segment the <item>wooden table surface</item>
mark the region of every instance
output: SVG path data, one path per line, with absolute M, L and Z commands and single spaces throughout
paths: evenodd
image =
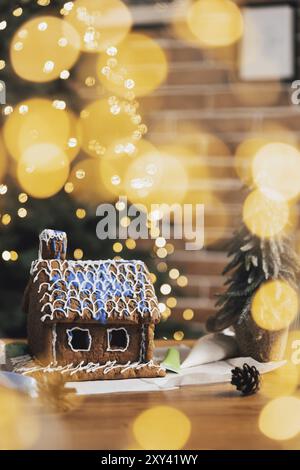
M 300 437 L 289 441 L 274 441 L 266 437 L 259 431 L 258 424 L 259 413 L 268 400 L 259 393 L 249 397 L 241 397 L 230 384 L 217 384 L 204 386 L 187 386 L 176 390 L 168 391 L 97 395 L 79 398 L 75 409 L 64 414 L 46 413 L 43 418 L 43 437 L 37 447 L 45 448 L 104 449 L 138 449 L 139 445 L 135 441 L 132 429 L 135 418 L 142 412 L 154 406 L 161 405 L 170 406 L 182 411 L 189 419 L 191 423 L 191 433 L 184 449 L 300 449 Z M 33 408 L 32 413 L 40 413 L 38 406 L 30 404 Z

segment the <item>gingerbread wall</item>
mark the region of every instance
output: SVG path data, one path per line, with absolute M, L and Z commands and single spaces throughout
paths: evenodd
M 85 362 L 104 363 L 108 361 L 116 361 L 122 365 L 130 361 L 134 362 L 139 360 L 140 356 L 141 334 L 141 326 L 137 325 L 112 324 L 108 326 L 104 326 L 93 323 L 86 323 L 59 323 L 53 326 L 54 335 L 57 334 L 55 343 L 56 359 L 59 365 L 64 365 L 72 363 L 75 365 L 83 361 Z M 125 328 L 129 337 L 129 342 L 128 347 L 125 352 L 117 351 L 107 351 L 108 345 L 108 341 L 107 330 Z M 70 335 L 70 331 L 79 330 L 88 330 L 90 338 L 90 345 L 89 350 L 85 350 L 73 351 L 69 343 Z

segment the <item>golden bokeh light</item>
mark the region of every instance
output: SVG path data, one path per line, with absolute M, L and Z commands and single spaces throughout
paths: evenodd
M 13 16 L 18 17 L 20 17 L 23 13 L 23 9 L 20 7 L 17 8 L 12 11 Z
M 169 276 L 172 280 L 176 280 L 179 277 L 180 273 L 178 269 L 176 268 L 172 268 L 169 272 Z
M 175 249 L 173 244 L 169 243 L 167 243 L 165 247 L 166 250 L 168 254 L 169 255 L 173 253 L 174 253 L 174 251 Z
M 141 413 L 135 420 L 133 424 L 133 432 L 135 439 L 140 446 L 144 449 L 150 450 L 154 449 L 159 450 L 178 450 L 183 448 L 188 441 L 191 431 L 191 423 L 187 416 L 182 412 L 174 407 L 166 406 L 154 406 Z
M 194 47 L 198 47 L 202 45 L 199 43 L 199 39 L 196 37 L 188 26 L 187 21 L 186 12 L 193 2 L 190 0 L 177 0 L 174 5 L 171 23 L 172 30 L 175 36 L 189 44 Z
M 2 183 L 6 173 L 7 167 L 7 156 L 5 147 L 3 141 L 2 137 L 2 133 L 0 133 L 0 184 Z
M 7 185 L 3 184 L 0 184 L 0 195 L 5 195 L 7 193 L 8 189 Z
M 231 157 L 231 152 L 228 146 L 218 137 L 212 133 L 203 125 L 200 126 L 193 121 L 177 120 L 175 129 L 176 133 L 176 138 L 174 142 L 174 131 L 170 127 L 169 120 L 153 123 L 150 131 L 154 134 L 158 134 L 162 142 L 160 148 L 164 149 L 168 152 L 174 152 L 177 157 L 179 153 L 186 157 L 199 159 L 197 163 L 205 164 L 210 172 L 217 170 L 219 160 L 221 161 L 227 157 Z M 224 176 L 224 166 L 223 164 L 221 176 Z M 213 164 L 216 163 L 215 169 Z M 200 171 L 203 171 L 201 166 Z
M 259 419 L 259 428 L 262 433 L 271 439 L 278 440 L 280 441 L 290 439 L 296 436 L 300 431 L 300 401 L 298 398 L 290 396 L 286 396 L 284 397 L 279 397 L 273 400 L 266 405 L 261 412 Z
M 84 254 L 83 250 L 79 248 L 78 248 L 74 250 L 74 259 L 79 260 L 81 260 L 83 258 Z
M 11 258 L 11 253 L 8 251 L 6 250 L 2 252 L 2 256 L 1 254 L 3 260 L 5 261 L 9 261 Z
M 166 56 L 159 44 L 150 37 L 139 33 L 132 33 L 118 46 L 118 52 L 115 59 L 116 61 L 115 65 L 107 68 L 107 57 L 101 55 L 99 59 L 98 66 L 99 79 L 108 90 L 120 96 L 126 96 L 130 90 L 137 96 L 144 96 L 149 94 L 161 85 L 166 78 L 168 71 L 168 65 Z
M 163 295 L 167 295 L 170 294 L 172 288 L 171 287 L 169 284 L 164 284 L 160 287 L 160 291 Z
M 156 255 L 160 258 L 164 258 L 167 257 L 168 253 L 166 249 L 164 248 L 160 248 L 156 251 Z
M 166 307 L 162 313 L 161 318 L 163 322 L 167 320 L 171 315 L 172 313 L 170 308 L 168 307 Z
M 205 47 L 221 47 L 228 46 L 239 40 L 243 33 L 243 18 L 239 8 L 232 0 L 198 0 L 191 4 L 187 11 L 187 24 L 191 31 L 199 40 L 199 44 Z
M 100 163 L 97 159 L 87 158 L 75 164 L 71 171 L 68 183 L 72 185 L 72 189 L 71 194 L 80 204 L 84 203 L 90 205 L 99 204 L 104 201 L 111 201 L 115 196 L 106 189 L 103 185 L 100 167 Z
M 178 277 L 177 281 L 177 285 L 182 288 L 187 286 L 188 284 L 188 278 L 186 276 L 182 275 Z
M 177 299 L 174 297 L 170 297 L 168 298 L 166 303 L 169 308 L 175 308 L 177 304 Z
M 168 268 L 167 264 L 164 262 L 162 261 L 158 263 L 157 266 L 157 270 L 160 272 L 166 272 Z
M 297 134 L 282 124 L 266 121 L 261 126 L 259 131 L 250 133 L 238 146 L 235 153 L 235 163 L 234 161 L 235 170 L 240 179 L 247 185 L 251 187 L 253 186 L 253 179 L 252 170 L 253 160 L 255 156 L 263 146 L 273 143 L 281 143 L 296 147 L 298 142 Z
M 13 390 L 0 387 L 0 450 L 19 450 L 32 448 L 38 440 L 41 432 L 39 418 L 30 411 L 30 404 L 28 400 L 25 396 L 18 393 Z
M 140 158 L 146 155 L 158 153 L 156 149 L 149 141 L 142 139 L 137 142 L 134 142 L 130 139 L 126 139 L 115 142 L 107 148 L 106 154 L 100 158 L 100 169 L 102 181 L 105 188 L 112 194 L 119 196 L 126 194 L 125 176 L 131 163 L 137 158 Z
M 10 257 L 11 261 L 16 262 L 18 260 L 19 256 L 17 252 L 13 250 L 13 251 L 10 252 Z
M 68 157 L 70 162 L 74 160 L 78 154 L 80 150 L 82 139 L 81 122 L 75 114 L 69 110 L 67 110 L 68 122 L 68 130 L 67 137 L 62 140 L 61 144 L 62 148 Z
M 76 217 L 79 219 L 84 219 L 86 217 L 86 213 L 85 209 L 81 208 L 78 208 L 76 211 Z
M 188 187 L 188 176 L 181 161 L 167 154 L 156 151 L 153 153 L 147 153 L 136 159 L 131 163 L 125 176 L 125 183 L 126 193 L 131 202 L 143 204 L 147 207 L 148 211 L 151 212 L 151 205 L 156 204 L 180 204 L 184 198 Z M 163 206 L 161 209 L 163 213 Z
M 280 200 L 288 200 L 296 198 L 300 191 L 300 152 L 294 147 L 284 143 L 277 142 L 275 143 L 270 143 L 264 146 L 257 151 L 252 163 L 252 172 L 254 182 L 263 194 L 270 198 Z
M 174 340 L 178 341 L 182 341 L 184 337 L 184 332 L 182 331 L 176 331 L 173 335 Z
M 73 4 L 72 8 L 68 13 L 65 20 L 70 23 L 76 29 L 80 36 L 81 41 L 81 50 L 85 52 L 95 53 L 104 51 L 111 46 L 115 46 L 124 39 L 130 30 L 132 25 L 132 18 L 129 10 L 125 4 L 119 0 L 92 0 L 76 0 Z
M 189 321 L 193 319 L 194 317 L 194 311 L 191 309 L 185 309 L 183 312 L 183 319 Z
M 18 181 L 23 190 L 31 196 L 37 198 L 47 198 L 53 196 L 62 189 L 69 175 L 69 161 L 65 154 L 56 145 L 50 144 L 36 144 L 26 149 L 18 163 L 17 172 Z
M 23 204 L 27 202 L 28 200 L 28 195 L 25 193 L 20 193 L 18 197 L 19 202 Z
M 97 55 L 89 54 L 82 54 L 79 59 L 73 72 L 73 77 L 74 79 L 80 87 L 94 87 L 96 84 L 99 85 L 99 82 L 97 78 L 97 62 L 98 58 Z
M 116 253 L 120 253 L 123 249 L 123 245 L 119 242 L 115 242 L 113 245 L 113 251 Z
M 241 181 L 250 187 L 253 185 L 252 168 L 252 163 L 255 156 L 260 149 L 268 143 L 268 139 L 261 136 L 262 137 L 256 136 L 258 137 L 250 137 L 241 142 L 237 148 L 235 154 L 234 164 L 236 172 Z
M 3 133 L 5 144 L 9 152 L 14 159 L 18 160 L 26 149 L 32 145 L 49 143 L 60 147 L 68 156 L 70 161 L 74 159 L 79 152 L 81 139 L 80 128 L 78 121 L 74 114 L 68 111 L 56 108 L 51 100 L 40 98 L 34 98 L 19 103 L 8 117 L 4 124 Z
M 248 195 L 243 206 L 243 221 L 251 232 L 255 235 L 261 238 L 269 238 L 281 233 L 289 223 L 289 219 L 290 217 L 288 204 L 284 201 L 278 201 L 272 200 L 264 196 L 259 190 L 255 190 Z
M 15 34 L 11 42 L 10 49 L 10 56 L 12 65 L 17 75 L 26 80 L 36 82 L 47 82 L 58 78 L 63 70 L 67 70 L 73 66 L 79 57 L 80 38 L 73 26 L 60 19 L 53 16 L 38 16 L 21 25 Z
M 158 147 L 161 151 L 181 161 L 186 170 L 187 174 L 191 177 L 199 179 L 199 186 L 202 186 L 212 176 L 210 172 L 207 155 L 207 149 L 204 150 L 203 154 L 199 154 L 199 152 L 187 145 L 176 145 L 176 143 L 171 145 L 165 145 Z M 197 135 L 198 139 L 201 136 Z
M 298 310 L 298 296 L 296 291 L 287 283 L 279 280 L 274 280 L 262 284 L 255 294 L 252 301 L 251 311 L 252 317 L 255 322 L 260 328 L 271 331 L 276 331 L 287 328 L 296 317 Z
M 123 141 L 128 138 L 128 142 L 131 142 L 131 137 L 136 128 L 136 124 L 133 123 L 129 116 L 123 108 L 120 105 L 117 110 L 114 110 L 107 99 L 96 101 L 87 106 L 81 113 L 81 118 L 80 118 L 82 134 L 82 146 L 85 152 L 93 157 L 99 158 L 100 156 L 104 155 L 108 147 L 113 144 L 116 145 L 119 141 Z
M 127 248 L 131 250 L 135 249 L 136 247 L 136 241 L 133 239 L 127 239 L 125 243 Z M 151 279 L 153 283 L 154 281 L 155 283 L 153 275 L 154 276 L 155 276 L 152 272 L 152 277 L 150 273 Z
M 297 147 L 298 141 L 298 136 L 296 132 L 287 126 L 278 122 L 275 122 L 266 120 L 260 127 L 260 131 L 253 136 L 261 136 L 268 139 L 269 143 L 274 143 L 278 142 L 283 143 Z
M 12 219 L 10 214 L 7 213 L 5 214 L 1 217 L 1 220 L 2 224 L 6 226 L 10 224 Z
M 18 212 L 18 216 L 21 218 L 25 218 L 27 215 L 27 210 L 24 208 L 19 208 L 17 214 Z
M 269 398 L 275 398 L 281 396 L 285 396 L 292 395 L 295 391 L 298 385 L 299 379 L 299 372 L 297 366 L 289 362 L 288 363 L 276 369 L 261 376 L 261 382 L 260 393 L 261 393 Z
M 166 243 L 166 240 L 162 237 L 158 237 L 155 241 L 155 245 L 159 248 L 165 247 Z
M 67 182 L 64 187 L 65 192 L 68 194 L 72 193 L 74 190 L 74 184 L 70 182 Z
M 130 218 L 126 216 L 124 218 L 123 216 L 121 220 L 120 221 L 120 225 L 123 227 L 129 227 L 131 222 Z

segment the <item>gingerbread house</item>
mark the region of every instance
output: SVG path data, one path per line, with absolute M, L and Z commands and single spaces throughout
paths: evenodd
M 24 308 L 28 318 L 28 343 L 32 355 L 45 371 L 58 370 L 71 375 L 73 380 L 87 380 L 113 378 L 144 377 L 155 377 L 164 375 L 164 370 L 153 361 L 154 338 L 155 324 L 159 322 L 160 316 L 157 300 L 148 270 L 142 261 L 111 260 L 97 261 L 78 261 L 66 259 L 67 238 L 65 233 L 51 230 L 44 230 L 40 236 L 39 259 L 32 263 L 30 280 L 25 293 Z

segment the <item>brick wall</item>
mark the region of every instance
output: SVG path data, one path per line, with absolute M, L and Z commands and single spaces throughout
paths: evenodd
M 224 206 L 208 205 L 205 212 L 206 230 L 205 234 L 209 238 L 220 238 L 218 243 L 208 244 L 199 252 L 185 251 L 182 243 L 176 241 L 176 251 L 168 257 L 168 266 L 177 268 L 188 276 L 188 286 L 183 288 L 175 288 L 178 303 L 168 320 L 169 325 L 182 329 L 188 336 L 203 329 L 206 317 L 214 311 L 214 295 L 221 290 L 224 279 L 220 275 L 226 261 L 226 254 L 222 248 L 222 242 L 230 237 L 233 230 L 241 221 L 241 205 L 245 195 L 234 168 L 234 155 L 238 145 L 253 132 L 265 132 L 280 126 L 285 126 L 284 136 L 299 142 L 300 116 L 300 107 L 291 104 L 291 90 L 290 83 L 240 83 L 237 78 L 236 59 L 237 47 L 211 51 L 205 51 L 191 46 L 177 37 L 169 23 L 168 17 L 171 7 L 165 5 L 158 17 L 164 17 L 165 24 L 155 27 L 147 26 L 147 33 L 153 35 L 166 51 L 170 66 L 168 79 L 152 96 L 141 99 L 141 107 L 149 127 L 149 138 L 158 145 L 180 142 L 198 148 L 199 161 L 195 159 L 189 163 L 192 167 L 191 174 L 195 175 L 190 182 L 195 194 L 201 194 L 204 181 L 198 177 L 197 167 L 204 152 L 202 139 L 198 141 L 192 128 L 203 129 L 222 141 L 226 146 L 217 145 L 217 149 L 221 148 L 221 154 L 207 156 L 206 162 L 212 175 L 208 183 Z M 194 319 L 188 322 L 183 320 L 182 314 L 185 308 L 194 309 Z

